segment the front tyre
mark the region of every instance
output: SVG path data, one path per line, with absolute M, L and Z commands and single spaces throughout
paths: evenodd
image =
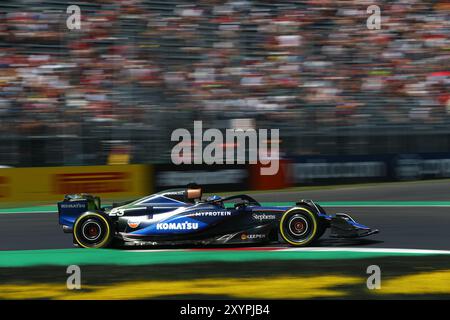
M 88 248 L 104 248 L 108 246 L 111 242 L 113 237 L 112 225 L 109 219 L 105 216 L 99 213 L 93 212 L 87 212 L 80 216 L 75 222 L 73 231 L 74 243 L 81 247 Z
M 306 246 L 318 238 L 320 231 L 320 227 L 317 215 L 308 209 L 303 207 L 296 207 L 285 212 L 281 218 L 279 227 L 281 236 L 286 242 L 294 246 Z

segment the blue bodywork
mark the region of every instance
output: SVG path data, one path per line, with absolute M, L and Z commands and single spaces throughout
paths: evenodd
M 303 206 L 314 212 L 322 228 L 332 227 L 332 236 L 346 238 L 366 236 L 378 232 L 356 222 L 349 216 L 345 214 L 328 215 L 320 206 L 309 200 L 298 203 L 292 206 L 262 206 L 254 199 L 246 195 L 241 195 L 224 198 L 217 196 L 210 197 L 205 201 L 190 199 L 186 197 L 186 191 L 177 189 L 157 193 L 134 201 L 101 208 L 99 204 L 93 202 L 94 197 L 87 195 L 68 196 L 64 201 L 58 203 L 59 221 L 66 232 L 71 232 L 78 217 L 86 212 L 96 212 L 108 217 L 115 230 L 115 237 L 119 238 L 126 242 L 147 241 L 159 242 L 163 241 L 200 240 L 215 243 L 251 242 L 273 241 L 278 238 L 278 231 L 281 218 L 285 212 L 297 206 Z

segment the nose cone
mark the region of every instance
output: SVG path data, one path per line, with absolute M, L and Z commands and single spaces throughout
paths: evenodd
M 337 238 L 356 238 L 369 236 L 374 234 L 379 233 L 379 230 L 370 228 L 366 226 L 356 222 L 353 218 L 345 214 L 338 214 L 331 219 L 331 232 L 330 236 Z

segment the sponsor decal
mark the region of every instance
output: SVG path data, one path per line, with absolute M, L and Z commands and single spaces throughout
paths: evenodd
M 251 234 L 247 235 L 248 239 L 263 239 L 267 236 L 264 234 Z
M 241 240 L 247 240 L 258 239 L 262 239 L 266 238 L 266 235 L 264 234 L 242 234 L 241 236 Z
M 450 159 L 420 159 L 419 156 L 411 155 L 410 157 L 404 156 L 397 160 L 395 169 L 397 178 L 402 179 L 418 179 L 425 175 L 425 176 L 436 177 L 440 178 L 443 177 L 450 177 Z
M 86 208 L 86 202 L 84 201 L 80 202 L 66 203 L 61 203 L 60 205 L 61 209 L 82 209 Z
M 156 229 L 159 230 L 194 230 L 198 229 L 199 225 L 198 223 L 185 222 L 173 223 L 175 222 L 172 222 L 168 223 L 159 223 L 156 225 Z
M 208 171 L 197 170 L 187 171 L 167 171 L 158 173 L 157 178 L 157 185 L 160 187 L 167 187 L 191 183 L 189 182 L 195 181 L 199 184 L 204 185 L 238 184 L 240 184 L 247 176 L 247 171 L 244 169 L 222 169 L 224 170 Z
M 332 162 L 298 163 L 294 164 L 294 175 L 298 183 L 306 179 L 319 179 L 342 178 L 353 178 L 376 177 L 384 177 L 387 169 L 385 163 L 378 161 L 366 161 L 364 162 Z
M 101 172 L 97 173 L 81 173 L 59 174 L 54 174 L 55 184 L 54 192 L 58 194 L 92 193 L 108 193 L 125 192 L 129 191 L 130 187 L 129 174 L 125 172 Z
M 176 196 L 183 195 L 187 192 L 183 190 L 184 191 L 179 191 L 167 192 L 163 195 L 167 196 L 171 196 L 178 195 Z
M 189 215 L 191 216 L 204 217 L 208 217 L 225 216 L 231 216 L 231 211 L 208 211 L 204 212 L 197 212 L 193 214 Z
M 139 226 L 140 222 L 141 221 L 132 221 L 130 220 L 127 222 L 129 227 L 132 228 L 137 228 Z
M 5 198 L 9 196 L 9 181 L 8 177 L 1 177 L 0 175 L 0 198 Z
M 256 213 L 252 215 L 253 218 L 257 220 L 263 221 L 264 220 L 274 220 L 276 219 L 276 215 L 272 214 L 263 214 L 265 213 L 259 214 Z

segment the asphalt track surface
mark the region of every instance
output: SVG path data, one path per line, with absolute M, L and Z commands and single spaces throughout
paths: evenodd
M 281 192 L 277 194 L 256 194 L 255 198 L 260 201 L 297 201 L 301 199 L 311 199 L 320 202 L 347 201 L 351 202 L 362 201 L 412 201 L 416 202 L 421 201 L 450 201 L 450 180 L 435 180 L 433 181 L 394 183 L 382 183 L 375 185 L 344 186 L 339 188 L 305 191 Z
M 364 239 L 339 241 L 328 239 L 328 233 L 315 245 L 337 247 L 342 246 L 390 248 L 423 249 L 435 249 L 450 250 L 450 207 L 428 207 L 424 206 L 416 207 L 355 207 L 349 206 L 349 208 L 326 208 L 328 213 L 345 212 L 353 216 L 357 221 L 369 226 L 380 230 L 379 234 Z M 297 192 L 261 193 L 253 195 L 257 200 L 266 202 L 273 201 L 281 202 L 290 201 L 297 201 L 301 199 L 311 199 L 319 201 L 421 201 L 450 201 L 450 181 L 440 182 L 431 182 L 396 184 L 391 184 L 363 187 L 347 187 L 336 189 Z M 0 215 L 0 250 L 23 250 L 73 248 L 71 234 L 64 234 L 58 224 L 56 213 L 18 213 Z

